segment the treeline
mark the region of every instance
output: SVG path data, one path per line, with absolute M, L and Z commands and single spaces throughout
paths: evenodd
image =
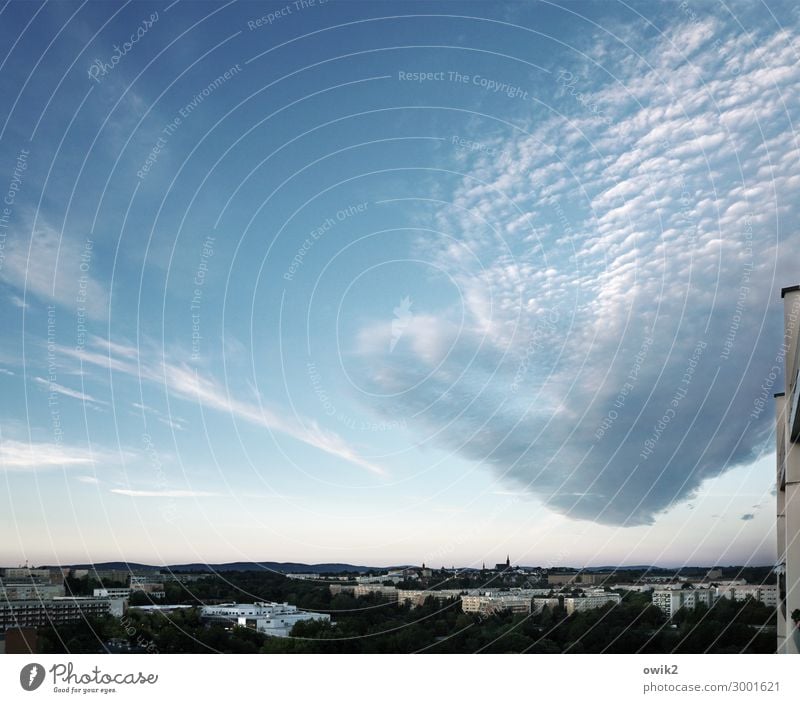
M 268 637 L 247 628 L 235 627 L 229 630 L 218 624 L 208 626 L 200 620 L 199 610 L 191 608 L 166 614 L 131 610 L 121 619 L 108 616 L 97 618 L 89 618 L 81 622 L 39 629 L 38 648 L 40 653 L 102 653 L 110 651 L 125 651 L 116 646 L 120 642 L 127 642 L 133 652 L 146 653 L 258 653 Z
M 775 651 L 775 610 L 751 600 L 740 603 L 720 598 L 713 607 L 680 611 L 670 623 L 651 602 L 648 594 L 628 593 L 619 605 L 567 615 L 563 608 L 552 608 L 531 616 L 503 612 L 485 617 L 462 613 L 459 599 L 439 602 L 430 597 L 422 607 L 399 606 L 376 597 L 356 598 L 348 593 L 332 596 L 325 585 L 262 572 L 237 572 L 188 584 L 168 583 L 167 600 L 192 604 L 224 601 L 251 602 L 258 600 L 288 602 L 304 609 L 329 613 L 335 625 L 310 620 L 296 624 L 290 638 L 267 637 L 252 630 L 203 624 L 194 607 L 167 614 L 129 610 L 124 619 L 106 618 L 40 630 L 40 651 L 46 653 L 106 651 L 108 642 L 122 640 L 139 651 L 163 652 L 322 653 L 602 653 L 770 653 Z

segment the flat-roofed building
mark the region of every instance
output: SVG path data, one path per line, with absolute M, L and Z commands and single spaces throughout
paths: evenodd
M 410 604 L 412 608 L 423 605 L 427 598 L 433 598 L 439 602 L 461 597 L 464 591 L 457 589 L 423 590 L 397 589 L 397 600 L 399 605 Z
M 648 592 L 654 590 L 654 585 L 649 583 L 619 583 L 612 586 L 615 590 L 620 590 L 636 592 Z
M 127 588 L 99 588 L 97 589 L 93 589 L 93 596 L 97 598 L 130 599 L 131 589 Z
M 131 575 L 129 585 L 130 592 L 142 592 L 153 598 L 163 598 L 165 594 L 164 578 L 159 574 L 154 574 L 150 575 Z
M 716 589 L 701 588 L 703 589 L 657 589 L 653 591 L 652 600 L 653 604 L 664 612 L 667 617 L 672 618 L 680 608 L 694 609 L 701 604 L 711 608 L 717 598 Z
M 284 637 L 289 636 L 292 629 L 297 622 L 315 620 L 330 622 L 330 614 L 297 610 L 296 606 L 287 603 L 267 602 L 258 602 L 251 604 L 241 604 L 231 603 L 202 607 L 200 615 L 203 620 L 228 623 L 250 628 L 269 636 Z
M 390 601 L 396 601 L 398 597 L 398 589 L 394 586 L 387 586 L 375 584 L 357 584 L 354 589 L 354 595 L 357 597 L 362 597 L 370 595 L 377 595 Z
M 0 632 L 13 627 L 44 627 L 51 623 L 56 625 L 83 620 L 87 617 L 96 617 L 106 615 L 121 617 L 123 613 L 123 601 L 104 598 L 82 597 L 61 597 L 48 600 L 32 600 L 0 601 Z
M 515 595 L 508 593 L 498 593 L 494 594 L 472 595 L 470 594 L 461 596 L 461 605 L 463 612 L 477 614 L 489 614 L 496 612 L 507 610 L 516 613 L 530 614 L 533 600 L 530 597 Z
M 621 596 L 616 593 L 606 593 L 602 594 L 597 594 L 580 597 L 564 597 L 564 608 L 569 616 L 575 612 L 595 609 L 603 607 L 609 603 L 616 605 L 621 601 Z
M 613 574 L 606 572 L 589 572 L 585 571 L 567 572 L 552 571 L 547 575 L 548 584 L 553 585 L 601 585 L 611 578 Z
M 0 581 L 0 600 L 19 600 L 48 599 L 65 595 L 65 588 L 63 584 L 54 584 L 47 582 L 39 582 L 30 580 L 21 582 L 11 582 L 4 579 Z
M 532 600 L 532 613 L 535 614 L 541 613 L 545 607 L 552 609 L 560 606 L 561 604 L 558 597 L 534 597 Z
M 762 603 L 766 606 L 776 608 L 778 604 L 778 589 L 777 585 L 760 584 L 738 584 L 725 587 L 718 587 L 717 592 L 718 596 L 728 598 L 738 602 L 742 602 L 750 598 Z

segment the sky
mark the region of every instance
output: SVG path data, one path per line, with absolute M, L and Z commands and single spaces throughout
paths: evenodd
M 775 556 L 774 393 L 783 390 L 781 287 L 800 283 L 797 267 L 800 164 L 794 121 L 800 114 L 800 13 L 792 3 L 428 2 L 22 2 L 11 0 L 0 11 L 0 435 L 0 564 L 125 561 L 156 564 L 253 560 L 478 566 L 502 561 L 547 567 L 619 564 L 770 564 Z

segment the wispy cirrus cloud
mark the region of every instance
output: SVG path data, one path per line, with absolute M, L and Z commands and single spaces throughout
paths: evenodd
M 41 470 L 49 470 L 61 468 L 80 467 L 92 465 L 103 460 L 105 456 L 80 447 L 69 446 L 56 443 L 28 442 L 13 440 L 2 440 L 0 444 L 0 470 L 19 472 L 33 472 Z
M 90 346 L 83 350 L 62 346 L 58 347 L 60 353 L 67 357 L 164 386 L 174 395 L 183 399 L 200 403 L 204 407 L 229 414 L 236 418 L 265 429 L 283 434 L 326 453 L 347 461 L 376 475 L 384 476 L 388 473 L 384 468 L 363 457 L 336 433 L 322 428 L 316 420 L 288 417 L 262 403 L 257 405 L 234 398 L 229 390 L 185 364 L 170 362 L 162 358 L 158 363 L 142 359 L 138 349 L 96 337 L 90 337 Z
M 51 225 L 40 212 L 36 217 L 30 213 L 22 219 L 23 224 L 7 240 L 4 265 L 0 271 L 0 279 L 11 285 L 17 290 L 43 301 L 75 308 L 79 295 L 87 312 L 91 317 L 100 318 L 108 313 L 108 295 L 104 285 L 91 274 L 91 247 L 87 250 L 85 241 L 81 241 L 69 232 L 60 231 Z M 28 303 L 15 293 L 11 297 L 12 303 L 20 307 L 27 307 Z
M 154 498 L 190 498 L 217 497 L 221 494 L 211 492 L 188 490 L 156 490 L 152 491 L 144 490 L 120 489 L 110 489 L 110 493 L 131 497 Z
M 49 381 L 41 377 L 35 377 L 34 380 L 37 384 L 53 392 L 85 402 L 100 405 L 109 405 L 106 401 L 99 400 L 88 394 L 64 386 L 55 382 Z

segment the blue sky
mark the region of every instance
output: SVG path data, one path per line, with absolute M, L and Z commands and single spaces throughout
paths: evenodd
M 782 389 L 780 287 L 797 283 L 799 16 L 788 3 L 360 3 L 190 3 L 156 3 L 6 3 L 0 14 L 0 193 L 0 398 L 0 513 L 3 517 L 0 562 L 291 560 L 479 565 L 506 557 L 524 565 L 768 563 L 775 559 L 773 393 Z

